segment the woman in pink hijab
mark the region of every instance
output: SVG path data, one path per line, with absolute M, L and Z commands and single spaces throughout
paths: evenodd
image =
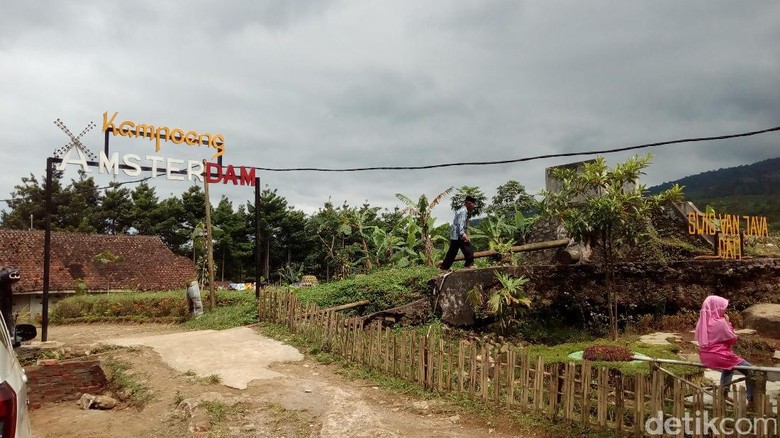
M 725 312 L 729 301 L 722 297 L 713 295 L 706 298 L 703 302 L 695 332 L 695 338 L 699 345 L 699 354 L 702 364 L 712 369 L 720 369 L 722 372 L 720 384 L 724 389 L 724 394 L 728 395 L 729 385 L 733 376 L 735 366 L 752 366 L 749 362 L 734 353 L 732 348 L 736 343 L 738 338 Z M 746 383 L 747 401 L 753 400 L 753 382 L 750 376 L 741 371 L 747 378 Z

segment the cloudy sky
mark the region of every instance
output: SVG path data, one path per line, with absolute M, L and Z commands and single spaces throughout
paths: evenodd
M 471 1 L 275 0 L 209 2 L 200 0 L 102 2 L 104 1 L 7 1 L 0 16 L 0 198 L 6 198 L 23 176 L 44 174 L 45 159 L 69 140 L 52 122 L 58 117 L 76 134 L 91 121 L 99 125 L 81 139 L 94 152 L 102 148 L 102 114 L 118 112 L 117 119 L 225 135 L 225 164 L 278 168 L 315 167 L 417 166 L 440 163 L 512 159 L 543 154 L 604 149 L 687 137 L 714 136 L 780 126 L 780 3 L 775 1 L 518 1 L 482 0 Z M 533 194 L 544 186 L 544 168 L 572 160 L 560 159 L 501 165 L 418 171 L 383 171 L 352 173 L 262 172 L 258 176 L 295 206 L 310 214 L 328 200 L 391 207 L 397 204 L 394 193 L 432 196 L 450 186 L 479 186 L 490 198 L 498 185 L 515 178 Z M 657 148 L 644 182 L 651 185 L 696 173 L 780 156 L 780 134 L 773 133 L 749 138 Z M 160 157 L 201 160 L 214 151 L 163 142 Z M 150 141 L 112 137 L 112 152 L 154 154 Z M 253 198 L 247 187 L 216 187 L 213 201 L 224 193 L 237 203 Z M 186 190 L 187 182 L 154 181 L 161 198 Z M 439 220 L 450 220 L 448 210 L 436 209 Z M 627 158 L 625 153 L 607 156 L 611 163 Z M 111 180 L 107 174 L 95 176 L 101 186 Z

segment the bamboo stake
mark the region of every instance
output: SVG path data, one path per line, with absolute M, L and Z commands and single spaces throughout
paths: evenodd
M 513 405 L 514 401 L 515 368 L 515 359 L 516 351 L 510 346 L 507 352 L 507 395 L 507 408 L 511 409 Z
M 582 378 L 581 376 L 582 384 L 582 403 L 581 422 L 586 425 L 590 424 L 591 391 L 592 375 L 592 367 L 588 361 L 584 361 L 582 365 Z
M 530 375 L 530 356 L 528 350 L 524 350 L 521 354 L 521 368 L 520 373 L 521 379 L 521 383 L 520 411 L 524 413 L 528 411 L 529 404 L 528 403 L 529 388 L 531 384 Z
M 492 381 L 493 395 L 494 404 L 498 405 L 500 404 L 501 382 L 501 370 L 503 362 L 501 357 L 502 355 L 499 348 L 495 352 L 495 359 L 493 363 L 493 377 Z
M 608 392 L 608 373 L 607 369 L 603 367 L 599 367 L 597 370 L 598 375 L 597 402 L 597 423 L 600 428 L 605 429 L 607 422 L 608 400 L 607 398 Z
M 446 377 L 447 391 L 452 393 L 453 387 L 453 376 L 452 371 L 453 373 L 454 349 L 454 345 L 451 341 L 448 346 L 448 353 L 447 370 Z
M 442 392 L 444 388 L 444 364 L 445 358 L 444 345 L 444 341 L 441 337 L 438 340 L 438 352 L 437 359 L 438 357 L 437 366 L 437 391 Z
M 647 380 L 645 376 L 641 375 L 635 377 L 636 381 L 634 404 L 634 414 L 635 436 L 644 436 L 645 410 L 645 402 L 644 397 L 646 384 Z
M 624 422 L 624 395 L 625 397 L 623 377 L 622 374 L 618 374 L 615 378 L 615 424 L 617 434 L 620 438 L 623 434 Z
M 488 398 L 488 385 L 487 370 L 489 365 L 487 355 L 487 348 L 485 344 L 481 345 L 481 358 L 482 358 L 480 370 L 480 391 L 483 402 L 487 402 Z
M 464 392 L 464 377 L 465 369 L 464 344 L 465 340 L 460 340 L 458 348 L 458 389 L 460 393 Z
M 534 382 L 533 405 L 533 412 L 538 413 L 540 409 L 543 402 L 543 392 L 544 370 L 544 362 L 542 356 L 537 356 L 536 364 L 536 368 L 534 374 Z
M 549 372 L 550 376 L 548 391 L 548 398 L 549 414 L 551 419 L 554 420 L 556 419 L 558 411 L 558 406 L 559 384 L 560 380 L 559 373 L 559 364 L 553 364 L 550 368 Z
M 476 346 L 473 342 L 470 346 L 470 356 L 469 379 L 469 396 L 473 399 L 475 394 L 476 378 L 477 378 L 476 367 Z

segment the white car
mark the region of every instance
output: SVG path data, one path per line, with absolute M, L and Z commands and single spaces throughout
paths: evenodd
M 27 377 L 17 358 L 14 348 L 19 342 L 34 338 L 37 334 L 37 330 L 33 325 L 21 324 L 15 327 L 15 340 L 11 339 L 4 318 L 0 317 L 0 342 L 2 346 L 0 350 L 0 438 L 12 437 L 27 438 L 32 436 L 28 410 Z

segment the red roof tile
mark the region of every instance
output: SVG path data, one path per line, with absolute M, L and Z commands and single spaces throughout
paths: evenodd
M 110 289 L 167 290 L 183 288 L 187 279 L 195 273 L 195 265 L 189 258 L 175 255 L 157 236 L 106 235 L 62 232 L 52 232 L 51 243 L 50 290 L 74 290 L 78 279 L 82 279 L 90 290 Z M 43 285 L 44 231 L 0 230 L 0 267 L 19 267 L 22 279 L 12 288 L 18 292 L 42 291 Z M 94 261 L 95 256 L 107 252 L 120 257 L 120 261 L 103 264 Z

